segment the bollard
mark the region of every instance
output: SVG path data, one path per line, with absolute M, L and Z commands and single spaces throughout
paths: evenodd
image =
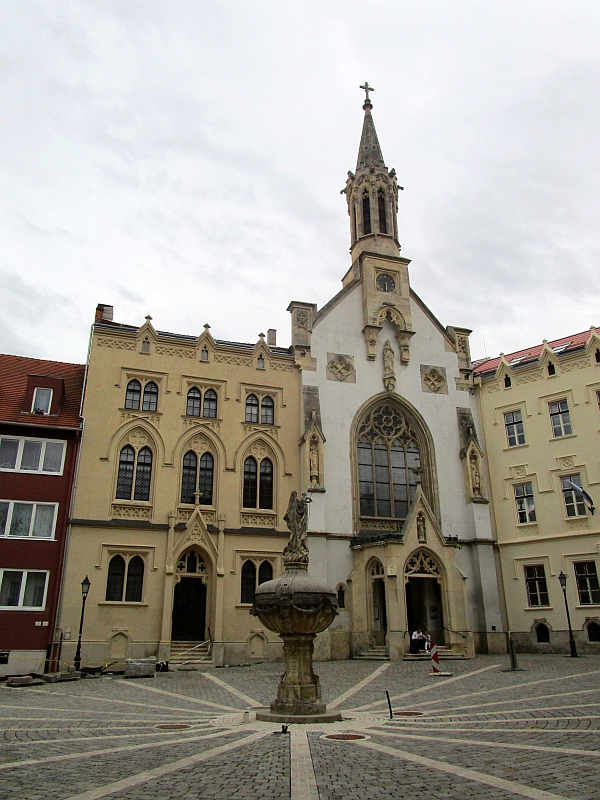
M 510 658 L 511 667 L 500 670 L 503 672 L 516 671 L 526 671 L 522 668 L 519 668 L 517 660 L 515 645 L 514 641 L 509 632 L 508 645 L 508 650 Z
M 430 651 L 431 658 L 432 672 L 428 675 L 438 677 L 447 677 L 452 676 L 452 673 L 448 672 L 441 671 L 439 661 L 439 656 L 437 652 L 437 646 L 432 643 Z
M 392 706 L 389 693 L 386 689 L 386 694 L 389 711 L 390 719 L 393 719 L 393 715 Z

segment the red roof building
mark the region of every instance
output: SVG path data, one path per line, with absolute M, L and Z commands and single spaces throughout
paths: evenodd
M 53 652 L 54 634 L 69 514 L 82 421 L 80 412 L 85 372 L 85 366 L 0 354 L 0 676 L 48 671 L 57 652 Z

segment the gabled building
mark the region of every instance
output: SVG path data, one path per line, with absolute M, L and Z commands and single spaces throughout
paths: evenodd
M 497 358 L 485 359 L 474 365 L 474 379 L 480 406 L 497 540 L 502 569 L 508 627 L 521 649 L 537 652 L 567 652 L 568 632 L 563 593 L 558 577 L 561 572 L 567 576 L 566 588 L 576 646 L 583 652 L 600 652 L 600 512 L 592 513 L 591 504 L 600 505 L 599 431 L 600 427 L 600 334 L 594 327 L 587 331 L 540 344 Z
M 73 485 L 82 426 L 80 412 L 85 366 L 0 354 L 0 675 L 43 671 L 59 655 L 60 641 L 54 636 Z

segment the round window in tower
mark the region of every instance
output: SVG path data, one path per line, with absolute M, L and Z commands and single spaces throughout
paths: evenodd
M 377 276 L 376 283 L 378 290 L 384 292 L 393 292 L 395 289 L 395 282 L 392 276 L 386 273 L 382 273 Z

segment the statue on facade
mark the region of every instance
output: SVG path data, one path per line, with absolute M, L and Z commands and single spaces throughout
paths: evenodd
M 308 548 L 305 543 L 307 537 L 308 519 L 308 500 L 304 494 L 299 501 L 294 490 L 291 494 L 287 510 L 284 519 L 290 531 L 290 538 L 283 552 L 283 561 L 286 569 L 292 564 L 305 569 L 308 562 Z
M 319 467 L 318 440 L 313 437 L 310 443 L 309 463 L 310 471 L 310 480 L 311 486 L 318 486 L 320 482 Z
M 478 498 L 482 496 L 481 489 L 481 477 L 478 465 L 478 460 L 476 454 L 472 453 L 470 460 L 471 484 L 472 486 L 473 496 Z
M 393 392 L 396 384 L 394 358 L 394 352 L 389 340 L 387 340 L 384 345 L 383 352 L 383 364 L 384 368 L 383 377 L 383 381 L 386 391 Z
M 419 543 L 426 543 L 426 523 L 424 515 L 420 512 L 417 518 L 417 535 Z

